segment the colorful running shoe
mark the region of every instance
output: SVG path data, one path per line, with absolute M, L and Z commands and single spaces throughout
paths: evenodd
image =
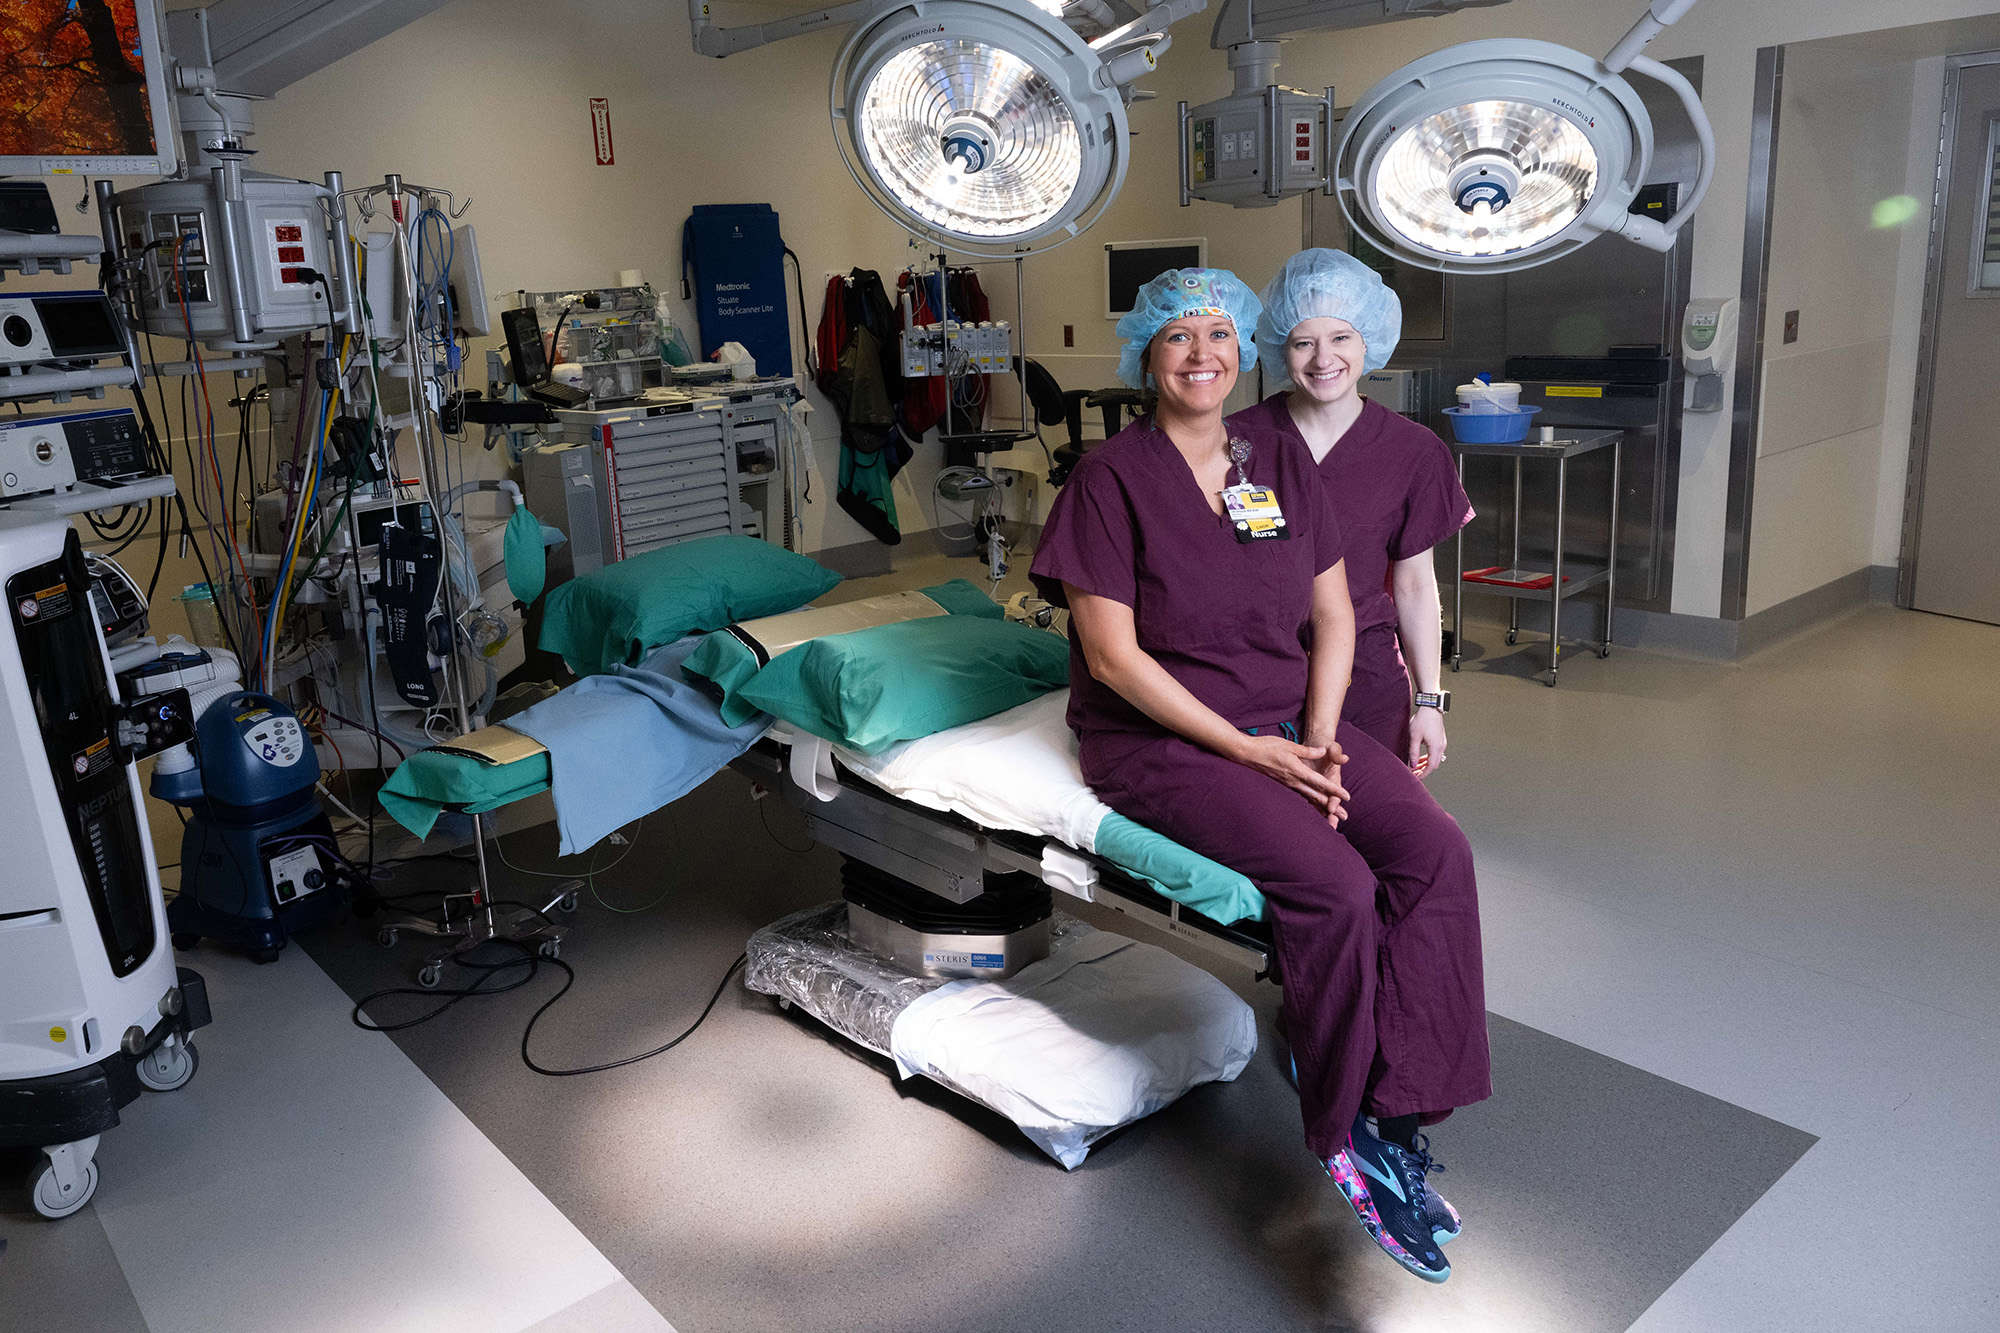
M 1450 1276 L 1450 1266 L 1432 1233 L 1425 1176 L 1433 1166 L 1421 1143 L 1414 1153 L 1370 1134 L 1363 1117 L 1357 1116 L 1347 1147 L 1325 1165 L 1364 1228 L 1384 1251 L 1410 1272 L 1426 1281 L 1442 1283 Z
M 1427 1186 L 1425 1192 L 1425 1213 L 1434 1241 L 1440 1246 L 1458 1238 L 1462 1233 L 1462 1218 L 1455 1208 L 1437 1192 Z M 1296 1091 L 1298 1085 L 1296 1058 L 1288 1053 L 1288 1067 L 1290 1082 Z M 1442 1164 L 1428 1159 L 1427 1142 L 1424 1155 L 1428 1161 L 1427 1172 L 1441 1172 L 1446 1169 Z

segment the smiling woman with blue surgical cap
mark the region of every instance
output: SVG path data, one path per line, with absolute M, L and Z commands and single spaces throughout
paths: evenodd
M 1401 335 L 1401 302 L 1378 274 L 1348 253 L 1312 248 L 1293 256 L 1266 288 L 1255 338 L 1270 374 L 1290 379 L 1294 387 L 1230 418 L 1233 429 L 1278 431 L 1304 443 L 1317 461 L 1348 541 L 1344 552 L 1356 616 L 1356 657 L 1343 715 L 1427 777 L 1444 762 L 1446 751 L 1441 665 L 1441 607 L 1431 550 L 1474 516 L 1447 447 L 1433 432 L 1360 395 L 1362 376 L 1386 366 Z
M 1246 337 L 1260 313 L 1257 298 L 1230 273 L 1190 268 L 1154 278 L 1119 325 L 1124 382 L 1158 390 L 1157 408 L 1083 456 L 1053 504 L 1030 572 L 1042 596 L 1071 610 L 1071 726 L 1079 735 L 1082 776 L 1114 810 L 1248 876 L 1264 894 L 1283 980 L 1283 1004 L 1308 1144 L 1383 1251 L 1430 1282 L 1449 1277 L 1441 1243 L 1458 1233 L 1458 1215 L 1425 1184 L 1433 1163 L 1414 1126 L 1491 1095 L 1475 875 L 1467 840 L 1400 759 L 1341 717 L 1355 643 L 1340 524 L 1311 454 L 1293 432 L 1226 427 L 1222 405 L 1258 352 Z M 1408 1120 L 1411 1138 L 1386 1141 L 1366 1127 Z

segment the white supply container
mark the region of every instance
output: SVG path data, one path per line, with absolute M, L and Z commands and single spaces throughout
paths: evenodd
M 1458 385 L 1457 392 L 1459 405 L 1472 414 L 1488 414 L 1511 413 L 1518 409 L 1521 386 L 1515 382 L 1479 383 L 1475 382 Z

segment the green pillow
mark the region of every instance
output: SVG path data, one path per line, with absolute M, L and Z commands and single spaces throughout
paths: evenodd
M 919 590 L 953 615 L 972 615 L 995 619 L 1004 619 L 1005 609 L 990 597 L 986 591 L 966 579 L 958 578 L 939 585 L 923 588 Z
M 580 675 L 601 673 L 614 664 L 637 665 L 649 651 L 697 631 L 716 630 L 738 621 L 779 614 L 800 608 L 839 584 L 842 577 L 810 559 L 755 538 L 730 533 L 660 548 L 573 579 L 546 594 L 539 647 L 559 654 Z
M 980 616 L 950 615 L 896 623 L 820 639 L 779 656 L 739 689 L 741 700 L 807 731 L 863 753 L 875 754 L 898 741 L 917 738 L 993 715 L 1068 684 L 1068 642 L 1058 635 Z
M 721 715 L 726 726 L 741 727 L 760 711 L 740 698 L 740 689 L 761 670 L 754 653 L 731 634 L 713 633 L 706 636 L 681 665 L 684 674 L 712 684 L 721 701 Z M 1004 610 L 975 585 L 961 578 L 919 590 L 953 615 L 970 615 L 1004 620 Z

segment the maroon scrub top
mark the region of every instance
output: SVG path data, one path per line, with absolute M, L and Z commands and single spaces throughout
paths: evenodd
M 1310 454 L 1295 434 L 1233 428 L 1231 435 L 1252 442 L 1249 479 L 1275 491 L 1291 538 L 1241 543 L 1225 519 L 1214 512 L 1177 446 L 1143 417 L 1090 451 L 1074 469 L 1050 511 L 1030 574 L 1043 598 L 1065 607 L 1064 583 L 1134 608 L 1138 644 L 1203 703 L 1239 729 L 1288 722 L 1301 714 L 1307 690 L 1306 635 L 1315 577 L 1341 560 L 1341 530 Z M 1072 633 L 1070 724 L 1081 736 L 1096 732 L 1166 733 L 1163 728 L 1109 687 L 1092 679 L 1079 639 Z
M 1394 602 L 1387 585 L 1390 564 L 1428 551 L 1468 523 L 1474 515 L 1449 449 L 1435 433 L 1371 400 L 1364 400 L 1363 412 L 1318 465 L 1345 540 L 1346 575 L 1355 606 L 1357 635 L 1377 626 L 1397 624 Z M 1226 420 L 1232 432 L 1280 433 L 1297 442 L 1310 455 L 1282 391 Z

